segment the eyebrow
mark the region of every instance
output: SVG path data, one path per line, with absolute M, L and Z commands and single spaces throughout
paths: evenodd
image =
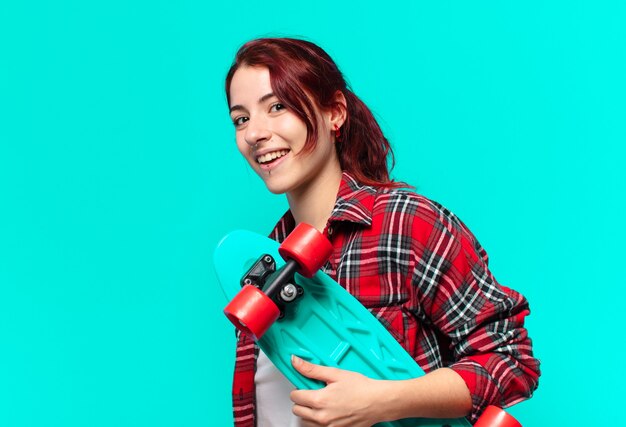
M 266 101 L 266 100 L 275 96 L 273 92 L 271 92 L 264 95 L 260 98 L 259 97 L 258 103 L 260 104 Z M 236 110 L 248 110 L 242 105 L 237 104 L 230 107 L 229 112 L 232 112 Z

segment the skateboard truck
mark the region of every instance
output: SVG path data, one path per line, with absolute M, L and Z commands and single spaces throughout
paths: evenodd
M 259 258 L 245 274 L 242 278 L 240 283 L 242 288 L 246 285 L 252 285 L 262 289 L 269 275 L 270 275 L 276 271 L 276 263 L 272 256 L 265 254 Z
M 296 299 L 303 291 L 293 280 L 296 272 L 306 277 L 312 277 L 317 272 L 330 256 L 333 249 L 331 243 L 315 228 L 302 222 L 291 232 L 280 246 L 278 250 L 281 256 L 287 263 L 276 271 L 276 264 L 273 258 L 266 254 L 260 257 L 241 280 L 243 288 L 230 302 L 223 311 L 234 326 L 257 341 L 277 319 L 284 315 L 284 305 Z
M 276 263 L 273 257 L 269 254 L 265 254 L 260 257 L 246 273 L 241 280 L 241 286 L 251 285 L 261 290 L 274 301 L 280 311 L 279 319 L 284 317 L 285 305 L 294 301 L 304 293 L 304 289 L 295 283 L 294 278 L 294 274 L 298 267 L 293 260 L 287 261 L 287 264 L 276 271 Z

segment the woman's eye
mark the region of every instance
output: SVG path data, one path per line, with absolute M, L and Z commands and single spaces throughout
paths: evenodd
M 276 103 L 271 106 L 270 111 L 274 112 L 282 110 L 286 108 L 283 104 L 279 103 Z
M 243 116 L 242 117 L 238 117 L 233 120 L 234 125 L 237 127 L 242 125 L 249 120 L 247 117 Z

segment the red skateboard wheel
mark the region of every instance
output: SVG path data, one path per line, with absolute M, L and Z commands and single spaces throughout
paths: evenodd
M 256 340 L 260 339 L 261 337 L 280 315 L 280 310 L 272 300 L 261 290 L 251 285 L 246 285 L 242 289 L 229 303 L 224 309 L 224 313 L 235 326 L 239 330 Z
M 523 427 L 514 417 L 507 413 L 502 409 L 495 406 L 489 405 L 485 410 L 478 420 L 474 425 L 474 427 Z
M 279 247 L 279 254 L 286 260 L 292 259 L 297 263 L 300 268 L 299 273 L 306 277 L 312 277 L 322 266 L 328 259 L 332 253 L 333 248 L 331 243 L 316 229 L 309 224 L 301 223 L 291 232 Z

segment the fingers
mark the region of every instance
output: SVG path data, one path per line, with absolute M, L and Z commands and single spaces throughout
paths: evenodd
M 341 370 L 336 368 L 322 366 L 308 362 L 294 355 L 293 354 L 291 360 L 294 368 L 301 374 L 309 378 L 325 382 L 326 384 L 337 381 L 341 376 Z
M 292 410 L 293 414 L 299 417 L 304 420 L 306 420 L 311 423 L 314 416 L 314 411 L 312 408 L 296 404 L 294 404 Z
M 295 405 L 299 405 L 308 408 L 317 409 L 324 405 L 320 401 L 319 394 L 319 390 L 293 390 L 290 394 L 290 398 Z
M 294 405 L 292 410 L 293 414 L 300 418 L 302 427 L 323 427 L 328 426 L 331 420 L 326 420 L 320 419 L 321 415 L 318 410 L 298 405 Z
M 293 413 L 301 419 L 307 427 L 320 427 L 330 425 L 345 427 L 365 427 L 374 424 L 370 411 L 366 411 L 372 404 L 372 400 L 367 396 L 372 380 L 358 373 L 337 368 L 326 367 L 305 361 L 292 355 L 292 365 L 301 375 L 326 383 L 326 386 L 315 390 L 295 390 L 290 393 L 290 397 L 294 404 Z

